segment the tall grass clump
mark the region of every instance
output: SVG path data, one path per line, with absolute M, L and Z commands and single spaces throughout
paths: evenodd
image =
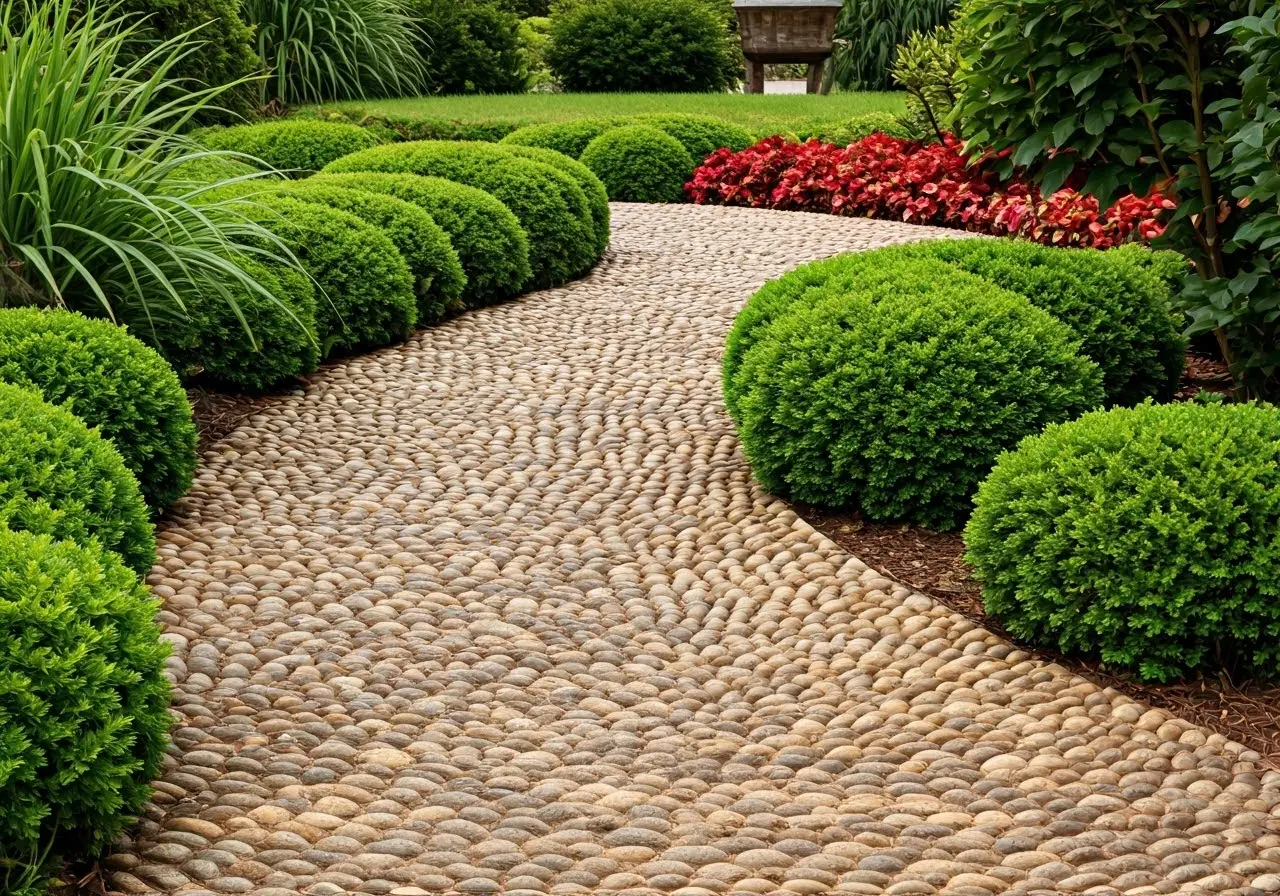
M 420 26 L 401 0 L 243 0 L 242 11 L 249 24 L 255 28 L 257 52 L 269 76 L 262 84 L 262 103 L 294 104 L 382 96 L 399 96 L 421 92 L 427 72 L 418 48 Z
M 274 299 L 231 259 L 255 255 L 290 264 L 288 252 L 267 229 L 248 220 L 236 202 L 199 203 L 175 174 L 182 166 L 211 156 L 179 134 L 193 118 L 212 107 L 224 86 L 193 91 L 169 74 L 191 51 L 191 33 L 161 42 L 140 57 L 132 49 L 137 25 L 90 0 L 4 0 L 0 5 L 0 83 L 4 92 L 0 137 L 0 305 L 60 306 L 129 324 L 145 340 L 161 329 L 183 325 L 189 298 L 198 297 L 235 304 L 234 294 L 247 290 Z
M 897 49 L 914 33 L 929 32 L 948 23 L 958 5 L 957 0 L 846 0 L 837 19 L 835 35 L 836 44 L 831 61 L 830 77 L 827 81 L 847 90 L 870 91 L 890 90 L 896 86 L 891 73 Z

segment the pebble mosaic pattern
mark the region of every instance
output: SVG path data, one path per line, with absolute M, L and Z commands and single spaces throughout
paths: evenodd
M 210 453 L 190 496 L 161 532 L 161 561 L 152 579 L 174 650 L 175 742 L 148 816 L 105 864 L 109 886 L 121 893 L 257 894 L 609 894 L 701 896 L 724 894 L 1254 894 L 1280 891 L 1280 776 L 1239 746 L 1044 663 L 849 557 L 753 484 L 719 397 L 718 360 L 732 315 L 760 283 L 817 256 L 941 234 L 892 223 L 741 209 L 617 205 L 612 252 L 591 278 L 426 330 L 407 345 L 347 361 L 253 418 Z

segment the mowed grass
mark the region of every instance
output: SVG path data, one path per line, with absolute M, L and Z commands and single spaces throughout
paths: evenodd
M 745 94 L 542 94 L 428 97 L 354 101 L 325 107 L 355 117 L 366 115 L 421 121 L 438 120 L 470 123 L 505 122 L 517 125 L 574 120 L 579 118 L 661 112 L 712 115 L 741 125 L 756 133 L 801 132 L 816 126 L 842 121 L 864 113 L 878 111 L 899 115 L 905 111 L 904 93 L 854 93 L 828 95 Z

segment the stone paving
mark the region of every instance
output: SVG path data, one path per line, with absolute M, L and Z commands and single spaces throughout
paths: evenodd
M 1280 777 L 1244 748 L 1047 664 L 852 559 L 753 484 L 721 402 L 717 365 L 731 317 L 759 283 L 817 256 L 940 234 L 903 225 L 757 210 L 617 205 L 613 250 L 591 278 L 423 331 L 408 344 L 337 365 L 246 423 L 207 456 L 195 488 L 161 532 L 161 561 L 152 579 L 174 649 L 175 743 L 148 817 L 105 863 L 109 886 L 123 893 L 379 894 L 951 894 L 1254 894 L 1280 891 Z

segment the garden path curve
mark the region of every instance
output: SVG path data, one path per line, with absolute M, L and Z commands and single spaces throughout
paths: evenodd
M 613 250 L 590 278 L 422 331 L 407 344 L 333 366 L 248 421 L 207 455 L 194 490 L 163 527 L 154 585 L 174 652 L 168 667 L 176 683 L 174 744 L 148 816 L 106 863 L 109 885 L 122 893 L 297 894 L 894 894 L 1250 894 L 1280 891 L 1280 777 L 1242 747 L 1044 663 L 850 557 L 754 485 L 720 398 L 718 363 L 732 315 L 763 281 L 817 256 L 940 234 L 899 224 L 756 210 L 618 205 Z

